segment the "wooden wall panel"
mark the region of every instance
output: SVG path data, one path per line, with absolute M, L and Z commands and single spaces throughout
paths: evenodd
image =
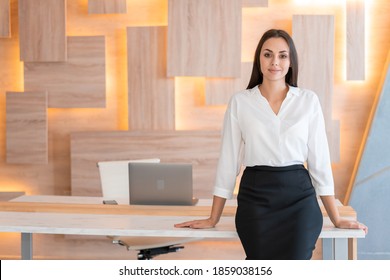
M 365 4 L 363 0 L 350 0 L 346 2 L 346 19 L 347 45 L 346 49 L 347 59 L 346 72 L 347 70 L 347 80 L 365 80 Z
M 248 85 L 252 70 L 253 64 L 252 62 L 241 63 L 241 74 L 239 78 L 222 79 L 220 78 L 206 78 L 206 105 L 226 105 L 229 101 L 231 96 L 236 92 L 244 90 Z
M 167 31 L 167 27 L 128 27 L 127 32 L 128 82 L 128 116 L 129 130 L 152 130 L 175 129 L 175 121 L 174 78 L 167 78 L 166 71 Z
M 48 162 L 48 145 L 47 94 L 44 92 L 6 92 L 6 162 L 14 164 L 44 164 Z
M 122 131 L 113 131 L 111 132 L 87 132 L 73 133 L 71 136 L 71 163 L 72 185 L 72 195 L 91 196 L 97 196 L 101 195 L 101 189 L 98 169 L 96 165 L 98 161 L 155 158 L 160 158 L 162 162 L 185 162 L 193 164 L 194 195 L 201 198 L 210 198 L 213 190 L 215 173 L 219 156 L 220 142 L 220 131 L 170 131 L 159 132 L 153 131 L 138 131 L 134 132 Z
M 22 61 L 29 62 L 33 61 L 38 62 L 53 62 L 66 61 L 67 56 L 66 51 L 66 0 L 36 0 L 32 1 L 28 0 L 19 0 L 19 18 L 20 52 L 20 58 Z
M 68 37 L 68 61 L 61 63 L 53 63 L 31 62 L 24 64 L 25 86 L 25 91 L 48 91 L 49 108 L 82 108 L 105 107 L 105 40 L 104 36 L 95 36 L 81 37 Z
M 231 0 L 200 0 L 196 1 L 188 0 L 170 0 L 168 4 L 168 76 L 196 76 L 219 77 L 239 77 L 240 73 L 241 51 L 241 11 L 241 1 Z
M 245 7 L 268 7 L 268 0 L 242 0 L 242 6 Z
M 335 131 L 340 125 L 334 125 L 332 117 L 332 103 L 334 79 L 334 42 L 335 38 L 334 19 L 334 15 L 293 15 L 293 37 L 297 49 L 299 61 L 299 70 L 298 85 L 299 87 L 313 90 L 319 97 L 322 107 L 327 129 L 328 140 L 332 156 L 335 160 L 339 158 L 339 131 Z
M 88 13 L 91 14 L 104 14 L 123 13 L 127 13 L 127 5 L 126 0 L 88 0 Z
M 0 0 L 0 37 L 9 37 L 11 36 L 10 21 L 10 0 Z

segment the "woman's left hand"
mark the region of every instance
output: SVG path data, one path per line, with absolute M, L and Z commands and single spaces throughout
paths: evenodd
M 357 221 L 342 219 L 337 223 L 336 227 L 340 228 L 349 229 L 363 229 L 366 235 L 368 232 L 368 227 L 365 225 Z

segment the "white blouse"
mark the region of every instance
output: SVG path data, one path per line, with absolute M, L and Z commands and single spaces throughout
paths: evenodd
M 334 195 L 334 185 L 324 120 L 320 102 L 314 92 L 294 87 L 290 88 L 277 115 L 273 112 L 266 98 L 262 96 L 257 86 L 253 88 L 237 93 L 230 99 L 224 118 L 221 149 L 218 165 L 214 190 L 214 195 L 228 199 L 232 198 L 237 175 L 240 171 L 241 165 L 248 166 L 264 165 L 269 166 L 284 166 L 307 163 L 308 170 L 317 195 Z

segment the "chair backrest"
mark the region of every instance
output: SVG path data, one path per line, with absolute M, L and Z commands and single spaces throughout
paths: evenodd
M 161 159 L 155 158 L 150 159 L 129 160 L 111 161 L 101 161 L 97 163 L 99 171 L 100 178 L 102 191 L 104 199 L 111 200 L 116 200 L 120 204 L 129 204 L 129 181 L 128 164 L 131 162 L 142 162 L 159 163 Z

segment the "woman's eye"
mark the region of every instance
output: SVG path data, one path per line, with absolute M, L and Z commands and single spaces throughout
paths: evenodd
M 272 56 L 271 55 L 270 53 L 266 53 L 265 52 L 264 57 L 268 58 Z
M 279 57 L 282 59 L 284 59 L 289 58 L 287 57 L 289 56 L 284 54 Z

